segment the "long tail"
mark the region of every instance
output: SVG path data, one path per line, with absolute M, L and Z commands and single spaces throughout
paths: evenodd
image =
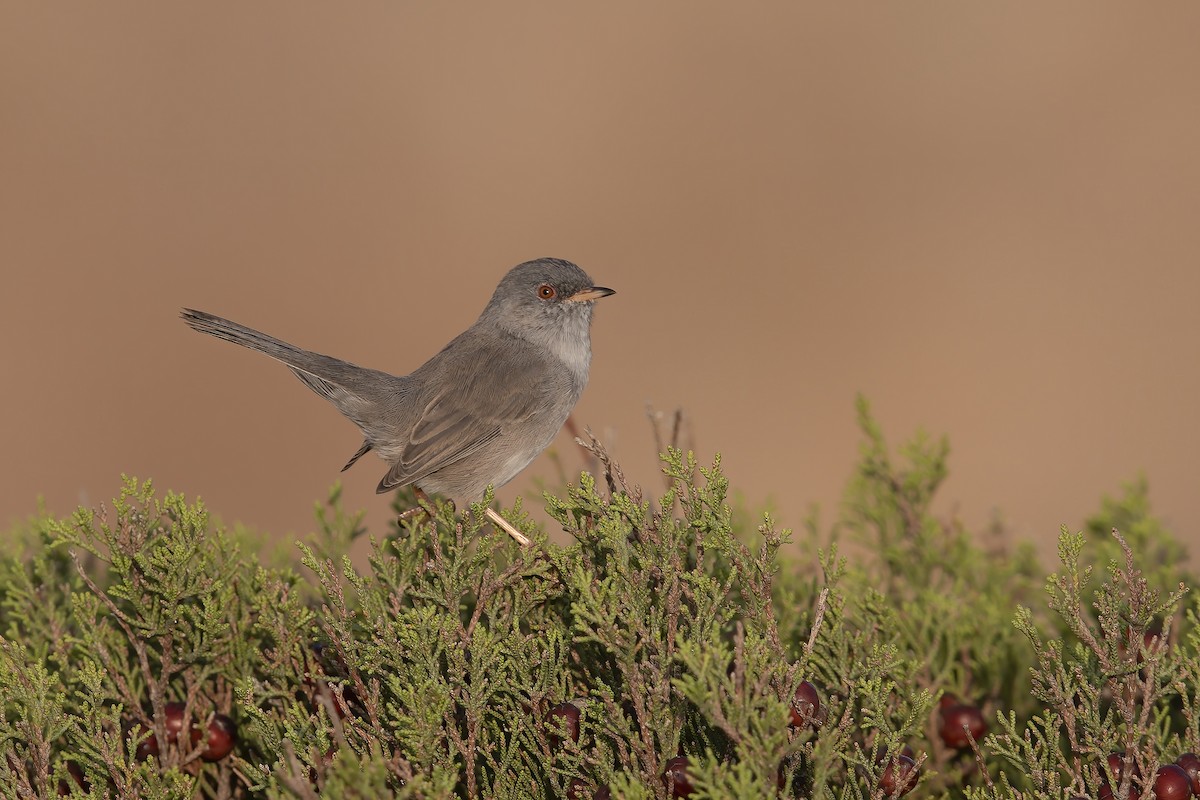
M 284 364 L 303 382 L 315 392 L 328 400 L 363 431 L 365 438 L 363 446 L 346 466 L 347 468 L 371 448 L 371 443 L 388 434 L 378 411 L 389 397 L 407 390 L 407 379 L 364 368 L 342 360 L 303 349 L 227 319 L 200 311 L 184 308 L 180 315 L 184 322 L 195 330 L 262 353 Z
M 307 351 L 258 331 L 224 318 L 193 309 L 184 308 L 180 315 L 184 322 L 194 330 L 261 352 L 291 367 L 308 371 L 320 368 L 320 360 L 335 362 L 339 360 Z

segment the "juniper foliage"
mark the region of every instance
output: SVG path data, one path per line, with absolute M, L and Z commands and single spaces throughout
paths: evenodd
M 947 444 L 919 434 L 893 454 L 864 400 L 859 403 L 865 445 L 838 521 L 827 533 L 813 520 L 796 547 L 768 514 L 749 527 L 744 509 L 734 509 L 719 458 L 702 467 L 693 454 L 668 447 L 662 459 L 666 490 L 652 499 L 628 482 L 597 441 L 587 442 L 596 468 L 545 506 L 568 543 L 552 542 L 518 505 L 503 514 L 535 542 L 523 549 L 485 523 L 483 504 L 458 513 L 445 504 L 391 525 L 360 568 L 344 556 L 353 540 L 368 536 L 360 514 L 345 510 L 337 487 L 317 509 L 317 533 L 297 546 L 295 563 L 281 566 L 247 552 L 245 535 L 215 526 L 203 504 L 128 477 L 112 505 L 59 519 L 43 514 L 18 531 L 0 564 L 0 796 L 124 798 L 591 798 L 666 798 L 691 785 L 691 798 L 810 797 L 826 800 L 877 800 L 907 790 L 924 797 L 1050 798 L 1100 789 L 1107 752 L 1121 748 L 1146 776 L 1180 750 L 1200 748 L 1200 635 L 1182 589 L 1161 592 L 1172 566 L 1156 561 L 1150 583 L 1135 566 L 1140 553 L 1179 555 L 1140 491 L 1107 503 L 1097 519 L 1120 519 L 1138 532 L 1137 548 L 1115 537 L 1121 556 L 1092 602 L 1082 537 L 1063 536 L 1063 572 L 1051 577 L 1049 602 L 1034 612 L 1036 563 L 1028 549 L 979 544 L 959 522 L 937 515 L 933 500 L 946 474 Z M 937 702 L 948 693 L 983 707 L 994 731 L 962 750 L 942 742 Z M 222 714 L 232 720 L 238 736 L 230 756 L 212 755 L 209 731 Z M 908 763 L 915 785 L 893 780 Z M 419 502 L 402 492 L 397 511 Z

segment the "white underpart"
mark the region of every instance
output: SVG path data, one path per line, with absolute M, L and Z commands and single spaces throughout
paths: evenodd
M 587 314 L 572 314 L 565 320 L 563 328 L 545 342 L 549 350 L 555 355 L 570 369 L 582 388 L 587 382 L 591 356 L 590 341 L 590 321 Z

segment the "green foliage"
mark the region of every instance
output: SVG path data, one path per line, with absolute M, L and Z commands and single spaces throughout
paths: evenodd
M 1106 495 L 1102 497 L 1100 510 L 1085 521 L 1088 550 L 1086 554 L 1087 563 L 1101 567 L 1115 560 L 1120 561 L 1124 558 L 1121 545 L 1110 533 L 1114 530 L 1119 530 L 1123 539 L 1137 556 L 1143 576 L 1151 588 L 1162 593 L 1172 592 L 1181 581 L 1190 584 L 1195 581 L 1184 566 L 1187 554 L 1183 545 L 1173 538 L 1159 519 L 1153 515 L 1150 504 L 1148 482 L 1143 475 L 1123 485 L 1121 495 L 1116 498 Z M 1085 588 L 1088 594 L 1098 588 L 1094 582 Z
M 1157 769 L 1186 750 L 1196 751 L 1200 653 L 1194 612 L 1190 612 L 1187 638 L 1172 636 L 1172 620 L 1176 617 L 1187 590 L 1181 585 L 1166 596 L 1155 590 L 1137 567 L 1133 550 L 1115 528 L 1111 533 L 1123 556 L 1108 565 L 1108 578 L 1100 584 L 1090 605 L 1084 600 L 1083 589 L 1090 584 L 1092 569 L 1082 564 L 1083 534 L 1071 534 L 1064 526 L 1058 543 L 1063 572 L 1050 576 L 1046 587 L 1050 606 L 1071 633 L 1071 638 L 1045 639 L 1032 620 L 1031 610 L 1019 608 L 1014 625 L 1028 637 L 1036 652 L 1032 692 L 1045 709 L 1022 727 L 1014 715 L 1000 718 L 1001 731 L 988 737 L 987 746 L 1016 768 L 1017 776 L 972 792 L 971 797 L 1061 797 L 1065 793 L 1095 796 L 1107 782 L 1117 797 L 1135 796 L 1127 792 L 1150 793 Z M 1120 754 L 1124 760 L 1123 776 L 1118 781 L 1107 761 L 1110 753 Z M 1156 620 L 1168 620 L 1159 630 Z
M 665 493 L 652 499 L 627 482 L 596 441 L 588 446 L 597 471 L 544 502 L 571 543 L 552 545 L 517 503 L 504 517 L 534 541 L 523 548 L 486 522 L 484 504 L 460 512 L 401 492 L 395 510 L 424 509 L 396 520 L 359 567 L 345 557 L 353 540 L 367 536 L 360 514 L 346 511 L 337 486 L 316 510 L 317 533 L 296 546 L 294 563 L 248 555 L 246 533 L 214 525 L 203 505 L 128 478 L 113 505 L 55 520 L 44 513 L 23 527 L 0 562 L 0 797 L 217 798 L 589 798 L 606 789 L 619 798 L 667 798 L 672 758 L 683 757 L 694 798 L 767 797 L 879 800 L 906 787 L 887 784 L 907 764 L 919 776 L 912 796 L 990 798 L 1096 796 L 1107 752 L 1123 749 L 1146 775 L 1178 751 L 1200 747 L 1200 642 L 1194 606 L 1185 610 L 1174 561 L 1182 554 L 1149 510 L 1143 481 L 1106 505 L 1088 528 L 1120 522 L 1130 536 L 1097 542 L 1063 534 L 1061 573 L 1051 577 L 1045 610 L 1035 613 L 1039 573 L 1029 549 L 978 538 L 931 508 L 947 469 L 947 443 L 919 434 L 893 455 L 864 401 L 859 403 L 864 448 L 836 524 L 826 535 L 813 520 L 796 547 L 789 532 L 731 502 L 719 458 L 703 468 L 692 453 L 668 447 L 662 457 Z M 950 692 L 994 722 L 965 748 L 943 742 L 938 704 Z M 211 754 L 208 730 L 228 717 L 238 736 L 230 756 Z M 1092 580 L 1084 552 L 1116 554 L 1103 584 Z M 1135 568 L 1144 547 L 1149 578 Z

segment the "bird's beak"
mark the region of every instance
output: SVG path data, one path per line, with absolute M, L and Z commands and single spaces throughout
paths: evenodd
M 564 299 L 569 302 L 581 302 L 594 301 L 610 295 L 615 294 L 615 290 L 604 287 L 594 286 L 578 291 Z

